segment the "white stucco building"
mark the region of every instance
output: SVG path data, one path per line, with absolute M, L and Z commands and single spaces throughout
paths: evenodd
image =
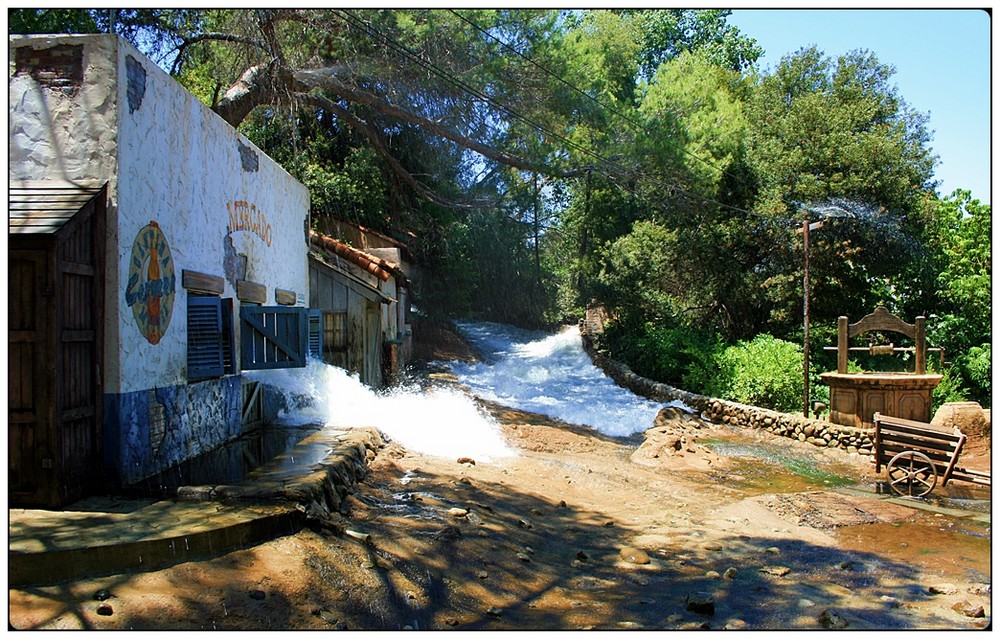
M 308 331 L 308 191 L 285 171 L 132 46 L 114 35 L 10 37 L 9 83 L 9 227 L 11 287 L 9 341 L 11 355 L 10 472 L 12 503 L 62 504 L 100 485 L 129 485 L 240 435 L 243 408 L 243 370 L 303 365 Z

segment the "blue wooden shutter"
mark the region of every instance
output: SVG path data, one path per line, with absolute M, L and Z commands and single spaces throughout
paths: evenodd
M 189 381 L 222 376 L 224 372 L 221 301 L 218 297 L 210 296 L 188 295 L 188 355 L 187 360 Z
M 313 309 L 309 311 L 309 344 L 308 349 L 309 355 L 317 359 L 322 359 L 323 355 L 322 342 L 323 335 L 322 332 L 322 311 L 318 309 Z
M 240 318 L 241 370 L 250 370 L 305 367 L 308 348 L 308 317 L 306 308 L 278 306 L 271 307 L 244 305 L 240 307 Z

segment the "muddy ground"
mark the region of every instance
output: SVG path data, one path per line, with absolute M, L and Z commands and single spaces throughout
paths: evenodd
M 528 413 L 488 405 L 520 456 L 496 462 L 425 457 L 390 442 L 371 463 L 371 472 L 349 500 L 350 510 L 336 523 L 351 533 L 309 530 L 204 561 L 183 563 L 161 570 L 9 591 L 10 622 L 15 628 L 169 629 L 516 630 L 539 629 L 891 629 L 896 628 L 965 629 L 986 627 L 991 617 L 990 527 L 839 490 L 845 482 L 874 495 L 874 467 L 864 458 L 777 438 L 762 439 L 674 415 L 662 422 L 651 445 L 640 435 L 625 441 Z M 742 454 L 763 445 L 777 454 L 766 461 Z M 93 596 L 104 589 L 112 596 L 102 603 Z

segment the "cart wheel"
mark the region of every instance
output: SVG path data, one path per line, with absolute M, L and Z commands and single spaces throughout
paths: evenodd
M 915 496 L 920 497 L 926 495 L 932 491 L 936 484 L 937 474 L 935 467 L 929 457 L 918 451 L 905 451 L 897 454 L 890 460 L 887 466 L 887 472 L 891 489 L 896 493 L 903 496 Z

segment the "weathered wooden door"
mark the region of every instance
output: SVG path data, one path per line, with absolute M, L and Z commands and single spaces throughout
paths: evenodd
M 54 398 L 55 364 L 53 320 L 53 285 L 49 250 L 12 250 L 9 256 L 9 381 L 8 388 L 9 496 L 12 504 L 48 504 L 56 495 L 55 450 L 55 407 Z
M 382 383 L 381 365 L 382 349 L 381 316 L 380 304 L 369 300 L 366 304 L 365 327 L 365 356 L 366 382 L 373 387 L 380 387 Z
M 82 497 L 102 483 L 101 444 L 103 394 L 102 377 L 103 349 L 103 249 L 104 189 L 82 193 L 89 201 L 70 201 L 57 195 L 38 215 L 27 214 L 19 219 L 39 223 L 38 232 L 20 232 L 10 234 L 9 277 L 9 374 L 8 391 L 9 497 L 12 504 L 58 507 Z
M 101 486 L 101 439 L 103 415 L 103 318 L 104 314 L 103 229 L 103 197 L 98 197 L 78 212 L 57 236 L 56 255 L 57 290 L 56 295 L 56 385 L 58 468 L 60 490 L 56 502 L 63 504 L 90 494 Z

